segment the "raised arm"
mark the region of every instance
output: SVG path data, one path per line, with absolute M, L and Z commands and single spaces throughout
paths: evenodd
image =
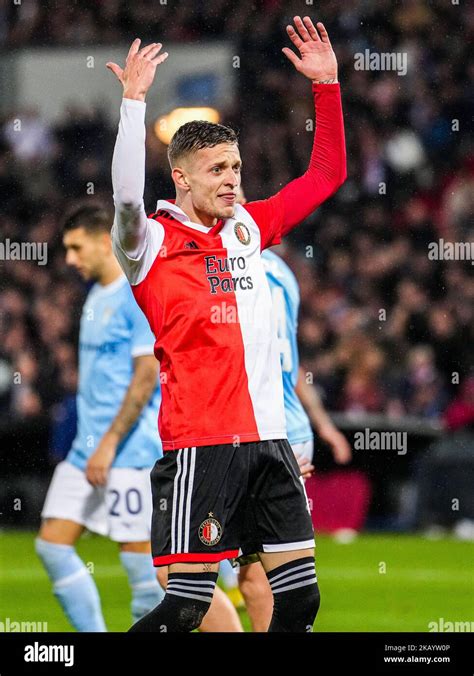
M 282 50 L 298 71 L 311 80 L 314 98 L 316 122 L 312 153 L 307 171 L 300 177 L 291 182 L 280 191 L 283 204 L 283 215 L 282 236 L 302 220 L 308 216 L 337 190 L 346 178 L 346 154 L 340 88 L 338 82 L 337 61 L 324 25 L 319 21 L 316 28 L 309 17 L 294 17 L 298 33 L 291 25 L 287 26 L 287 32 L 291 40 L 300 53 L 300 59 L 289 47 Z
M 322 23 L 317 23 L 317 29 L 309 18 L 293 17 L 297 31 L 291 25 L 287 26 L 287 33 L 300 54 L 299 58 L 291 49 L 286 47 L 282 50 L 298 71 L 311 80 L 315 109 L 316 124 L 312 151 L 308 167 L 305 173 L 285 186 L 275 195 L 266 200 L 249 203 L 245 206 L 262 229 L 262 248 L 275 244 L 294 227 L 308 216 L 337 190 L 346 178 L 346 154 L 340 88 L 337 77 L 337 61 L 326 30 Z
M 123 98 L 121 106 L 119 127 L 112 162 L 112 179 L 114 195 L 115 215 L 113 237 L 117 257 L 132 283 L 137 283 L 138 263 L 144 251 L 148 229 L 151 225 L 146 216 L 143 199 L 145 180 L 145 96 L 153 81 L 157 66 L 167 58 L 168 53 L 158 54 L 162 45 L 157 42 L 140 49 L 140 39 L 135 39 L 131 46 L 123 69 L 110 61 L 106 66 L 114 73 L 123 86 Z M 153 221 L 155 230 L 157 226 Z

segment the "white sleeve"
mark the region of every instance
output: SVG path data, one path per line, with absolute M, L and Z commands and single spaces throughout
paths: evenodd
M 158 253 L 164 238 L 164 230 L 162 225 L 156 221 L 147 218 L 143 200 L 145 177 L 145 114 L 146 106 L 145 102 L 124 98 L 122 102 L 119 126 L 112 162 L 112 180 L 114 196 L 115 214 L 112 230 L 112 240 L 114 252 L 120 264 L 131 284 L 137 284 L 145 278 Z

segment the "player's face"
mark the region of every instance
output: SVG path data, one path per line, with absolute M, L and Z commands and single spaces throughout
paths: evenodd
M 106 233 L 90 233 L 81 227 L 73 230 L 68 231 L 64 234 L 63 241 L 66 251 L 66 263 L 77 270 L 85 280 L 96 280 L 100 278 L 101 271 L 107 247 L 105 241 Z
M 242 162 L 237 144 L 222 143 L 210 148 L 199 149 L 187 158 L 185 173 L 190 189 L 193 205 L 195 210 L 216 218 L 229 218 L 233 216 L 241 179 L 241 172 Z

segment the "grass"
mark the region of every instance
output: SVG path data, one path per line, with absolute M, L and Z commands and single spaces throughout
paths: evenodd
M 427 632 L 430 621 L 474 621 L 474 545 L 448 538 L 434 541 L 407 535 L 363 535 L 350 544 L 339 544 L 330 538 L 321 536 L 317 538 L 317 571 L 322 600 L 316 626 L 317 631 L 382 631 Z M 2 531 L 0 535 L 0 623 L 9 617 L 11 622 L 47 622 L 48 631 L 71 631 L 71 627 L 51 593 L 49 581 L 34 552 L 34 532 Z M 80 541 L 78 551 L 93 573 L 102 599 L 104 614 L 109 631 L 125 631 L 130 625 L 130 594 L 125 574 L 119 563 L 117 545 L 103 538 L 89 534 Z M 245 629 L 250 630 L 247 614 L 242 610 L 241 617 Z

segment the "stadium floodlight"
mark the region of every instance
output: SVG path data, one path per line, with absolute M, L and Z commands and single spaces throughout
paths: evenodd
M 160 116 L 156 121 L 154 127 L 155 134 L 161 141 L 167 145 L 169 144 L 174 133 L 181 125 L 194 120 L 204 120 L 218 124 L 220 117 L 219 113 L 216 109 L 209 107 L 181 107 L 176 108 L 166 115 Z

